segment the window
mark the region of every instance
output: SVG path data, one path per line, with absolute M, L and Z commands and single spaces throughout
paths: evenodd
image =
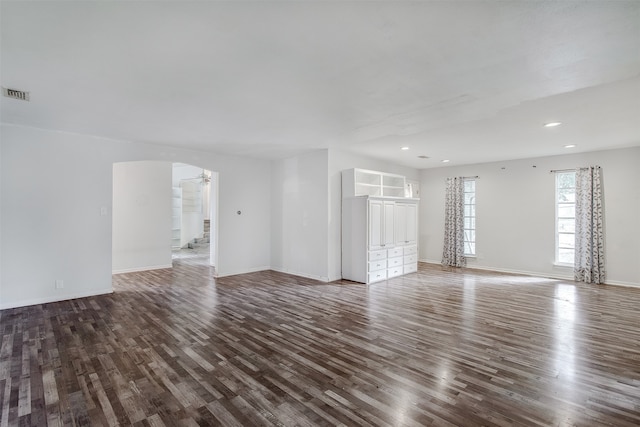
M 575 171 L 569 172 L 556 172 L 556 221 L 555 234 L 556 252 L 555 259 L 557 264 L 569 264 L 573 265 L 574 261 L 575 235 Z
M 464 182 L 464 256 L 476 256 L 475 244 L 476 240 L 475 237 L 476 233 L 475 202 L 475 179 L 465 179 Z

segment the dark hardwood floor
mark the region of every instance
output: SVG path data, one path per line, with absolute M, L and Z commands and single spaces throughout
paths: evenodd
M 587 425 L 640 426 L 640 289 L 579 284 L 571 282 L 467 270 L 448 271 L 438 266 L 421 264 L 418 273 L 367 286 L 350 282 L 321 283 L 275 272 L 262 272 L 212 280 L 210 267 L 176 261 L 175 269 L 115 275 L 114 294 L 1 311 L 0 425 L 108 425 L 171 426 L 175 425 L 380 426 L 497 426 L 520 425 L 561 426 Z

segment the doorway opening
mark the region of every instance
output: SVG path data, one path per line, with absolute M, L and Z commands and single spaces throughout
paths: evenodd
M 217 276 L 218 250 L 217 234 L 218 230 L 218 174 L 193 165 L 179 164 L 163 161 L 133 161 L 113 164 L 112 270 L 113 274 L 173 267 L 175 262 L 200 265 L 210 267 L 213 277 Z
M 172 263 L 179 262 L 189 264 L 214 266 L 216 242 L 215 238 L 217 229 L 215 218 L 217 194 L 217 174 L 205 169 L 182 163 L 173 163 L 172 168 Z

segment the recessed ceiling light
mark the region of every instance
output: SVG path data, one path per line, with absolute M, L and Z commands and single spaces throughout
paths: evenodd
M 577 146 L 574 144 L 567 144 L 569 145 L 565 145 L 564 148 L 574 148 Z
M 451 161 L 447 159 L 446 160 L 442 160 L 442 163 L 447 163 Z
M 561 122 L 551 122 L 544 124 L 544 127 L 556 127 L 562 124 Z
M 401 146 L 401 150 L 405 150 L 404 151 L 411 149 L 407 146 L 403 146 L 402 148 Z

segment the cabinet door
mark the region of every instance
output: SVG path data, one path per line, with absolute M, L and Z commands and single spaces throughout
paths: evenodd
M 405 244 L 412 245 L 417 243 L 417 220 L 418 220 L 417 216 L 418 206 L 415 204 L 406 204 L 406 233 Z
M 396 236 L 395 241 L 397 245 L 412 245 L 417 243 L 417 205 L 413 203 L 396 203 L 396 216 L 395 220 Z
M 384 224 L 383 219 L 384 215 L 383 202 L 379 200 L 369 200 L 368 219 L 369 249 L 375 249 L 382 248 L 384 245 L 383 237 L 384 239 L 383 226 Z
M 395 242 L 395 202 L 389 201 L 384 201 L 384 219 L 383 234 L 383 246 L 393 246 Z
M 369 200 L 369 248 L 370 250 L 388 247 L 393 247 L 395 243 L 395 202 L 378 200 Z
M 395 213 L 395 239 L 396 245 L 405 245 L 406 240 L 407 236 L 407 226 L 406 222 L 407 214 L 407 207 L 408 207 L 406 203 L 397 203 Z

